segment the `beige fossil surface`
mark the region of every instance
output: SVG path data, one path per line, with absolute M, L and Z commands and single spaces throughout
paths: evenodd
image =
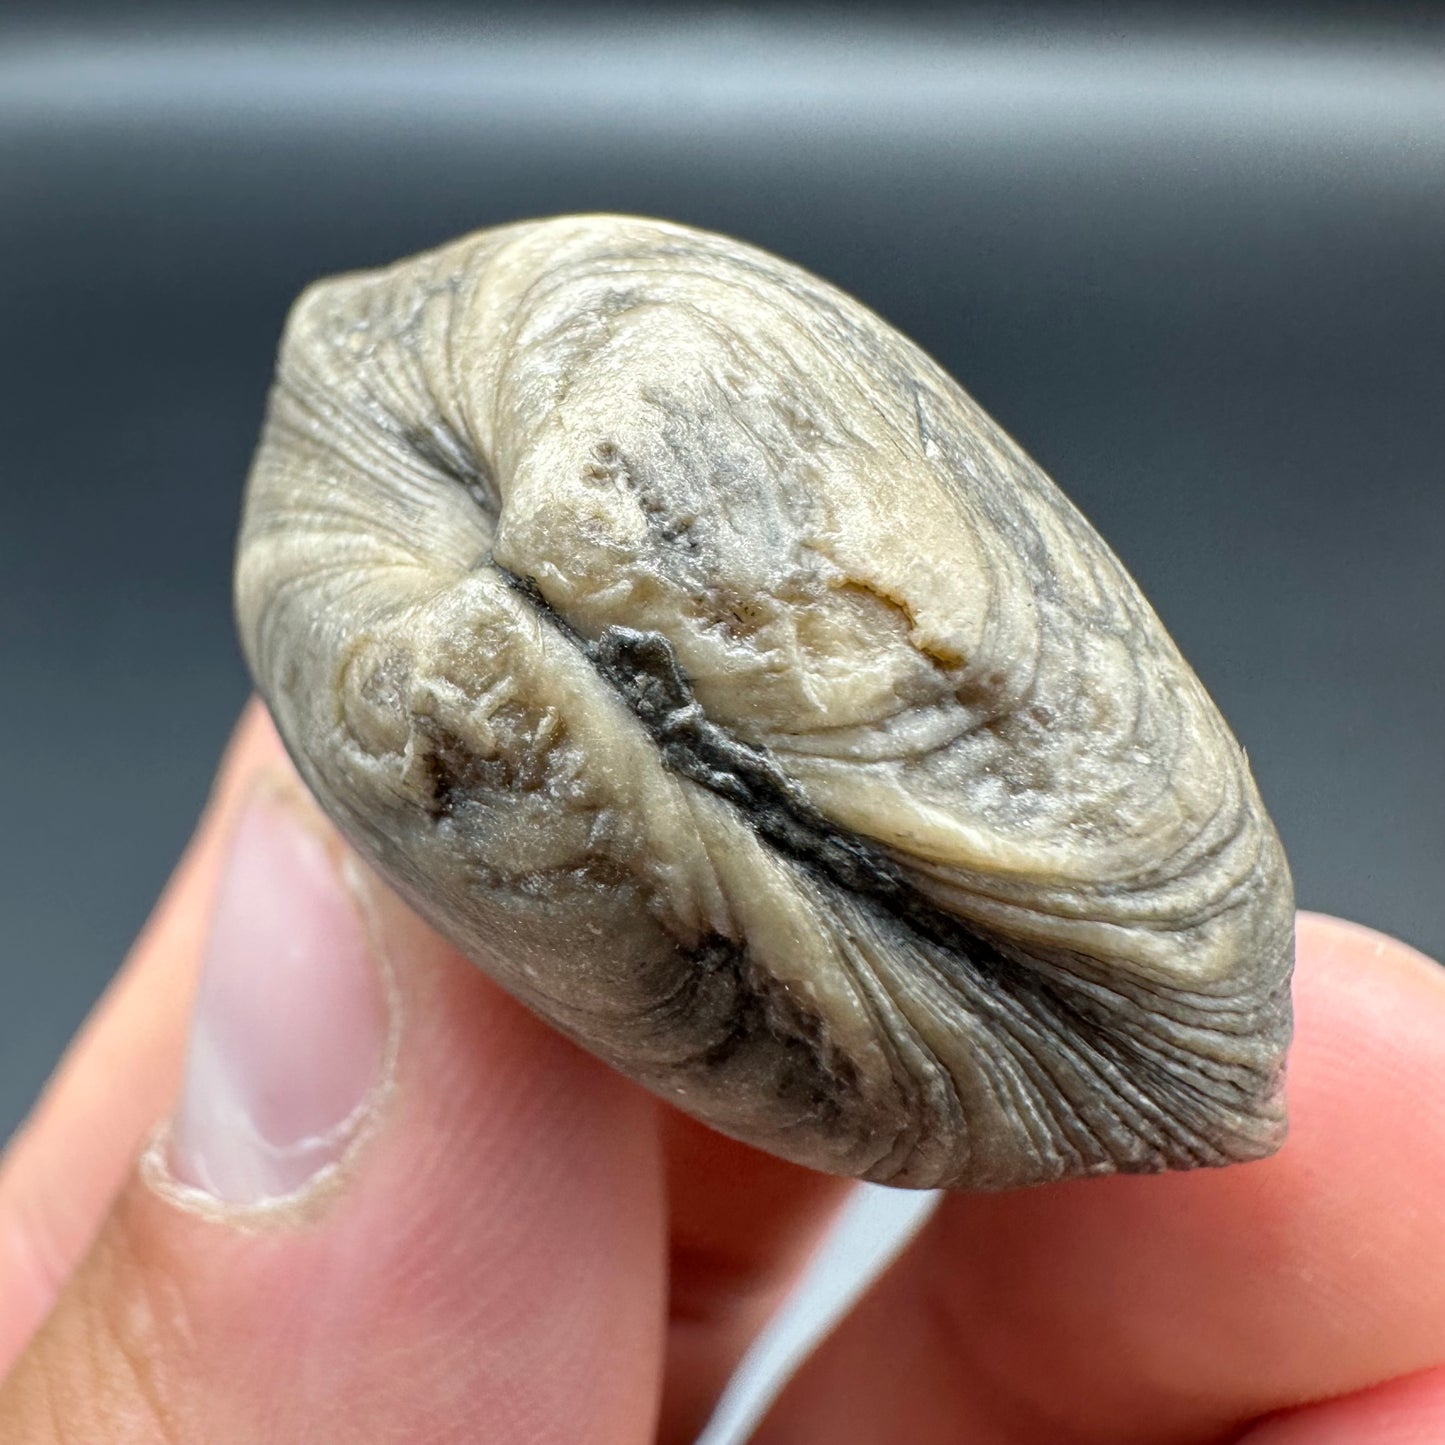
M 488 229 L 385 269 L 318 282 L 292 311 L 245 500 L 235 584 L 240 634 L 255 680 L 304 779 L 349 839 L 416 909 L 528 1006 L 621 1072 L 722 1131 L 808 1166 L 901 1186 L 1000 1189 L 1079 1175 L 1227 1164 L 1267 1155 L 1282 1141 L 1293 917 L 1289 868 L 1237 742 L 1120 562 L 1051 481 L 938 365 L 864 306 L 799 268 L 744 243 L 667 222 L 599 214 Z

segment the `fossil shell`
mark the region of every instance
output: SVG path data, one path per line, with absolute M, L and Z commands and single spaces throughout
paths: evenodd
M 245 506 L 235 594 L 246 657 L 299 769 L 341 828 L 422 913 L 526 1004 L 621 1071 L 720 1130 L 816 1168 L 898 1185 L 1001 1188 L 1083 1174 L 1225 1164 L 1270 1153 L 1285 1130 L 1280 1077 L 1291 1024 L 1292 898 L 1286 861 L 1236 742 L 1120 563 L 1051 482 L 937 365 L 861 305 L 798 268 L 730 239 L 652 220 L 587 215 L 489 229 L 385 270 L 320 282 L 291 315 Z

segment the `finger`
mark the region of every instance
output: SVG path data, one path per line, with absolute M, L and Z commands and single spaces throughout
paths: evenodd
M 258 703 L 249 705 L 230 743 L 208 806 L 186 854 L 126 962 L 71 1045 L 30 1116 L 0 1161 L 0 1377 L 23 1347 L 92 1238 L 130 1167 L 141 1141 L 172 1103 L 180 1080 L 187 1015 L 223 847 L 241 797 L 260 770 L 281 765 L 281 745 Z
M 129 1168 L 140 1141 L 169 1106 L 179 1083 L 187 1012 L 224 842 L 240 800 L 259 770 L 286 766 L 279 741 L 262 708 L 253 701 L 235 732 L 209 805 L 186 856 L 126 964 L 71 1047 L 26 1128 L 13 1142 L 0 1177 L 0 1375 L 19 1352 L 90 1241 Z M 667 1140 L 671 1235 L 669 1337 L 661 1441 L 693 1439 L 746 1349 L 792 1287 L 847 1192 L 848 1184 L 775 1160 L 670 1112 Z
M 1301 918 L 1296 983 L 1297 1038 L 1290 1067 L 1291 1136 L 1275 1159 L 1215 1172 L 1078 1182 L 1012 1194 L 949 1197 L 921 1238 L 793 1382 L 758 1439 L 942 1442 L 1202 1442 L 1234 1437 L 1246 1422 L 1271 1411 L 1357 1390 L 1445 1361 L 1445 973 L 1403 945 L 1331 919 Z
M 250 794 L 230 840 L 204 954 L 180 1100 L 170 1129 L 124 1186 L 95 1243 L 0 1393 L 0 1438 L 32 1442 L 218 1440 L 317 1441 L 650 1441 L 662 1351 L 662 1184 L 654 1105 L 527 1015 L 346 861 L 334 838 L 302 799 L 268 784 Z
M 740 1359 L 797 1280 L 851 1188 L 851 1182 L 808 1171 L 731 1140 L 670 1110 L 664 1117 L 670 1225 L 668 1338 L 659 1445 L 684 1445 L 697 1437 Z
M 1326 1403 L 1288 1412 L 1247 1432 L 1237 1445 L 1432 1445 L 1445 1440 L 1445 1370 L 1432 1370 Z

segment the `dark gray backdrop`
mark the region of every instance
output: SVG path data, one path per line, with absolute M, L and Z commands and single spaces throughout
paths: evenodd
M 119 959 L 183 843 L 246 685 L 231 631 L 227 577 L 237 501 L 287 300 L 314 274 L 385 261 L 478 225 L 580 208 L 650 212 L 733 232 L 798 260 L 854 291 L 934 352 L 1057 477 L 1132 568 L 1243 739 L 1291 853 L 1304 905 L 1349 914 L 1445 955 L 1445 485 L 1445 40 L 1427 14 L 1337 11 L 1266 25 L 1218 14 L 1167 26 L 1130 13 L 976 15 L 647 9 L 457 21 L 430 10 L 355 9 L 348 18 L 140 19 L 107 29 L 55 8 L 11 16 L 0 50 L 0 1140 Z

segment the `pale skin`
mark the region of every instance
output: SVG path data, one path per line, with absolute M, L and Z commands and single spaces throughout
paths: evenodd
M 771 1159 L 691 1124 L 553 1035 L 396 904 L 389 912 L 405 1024 L 386 1110 L 334 1188 L 270 1219 L 204 1218 L 177 1207 L 136 1171 L 138 1153 L 177 1097 L 194 979 L 229 830 L 258 778 L 288 777 L 276 736 L 254 705 L 242 721 L 197 836 L 123 970 L 75 1042 L 0 1170 L 0 1442 L 429 1442 L 682 1444 L 694 1436 L 741 1352 L 797 1276 L 849 1186 Z M 956 1195 L 788 1387 L 756 1437 L 765 1445 L 1105 1445 L 1396 1445 L 1445 1439 L 1445 972 L 1403 944 L 1353 925 L 1306 914 L 1299 919 L 1290 1139 L 1275 1159 L 1216 1172 L 1086 1181 L 1003 1195 Z

